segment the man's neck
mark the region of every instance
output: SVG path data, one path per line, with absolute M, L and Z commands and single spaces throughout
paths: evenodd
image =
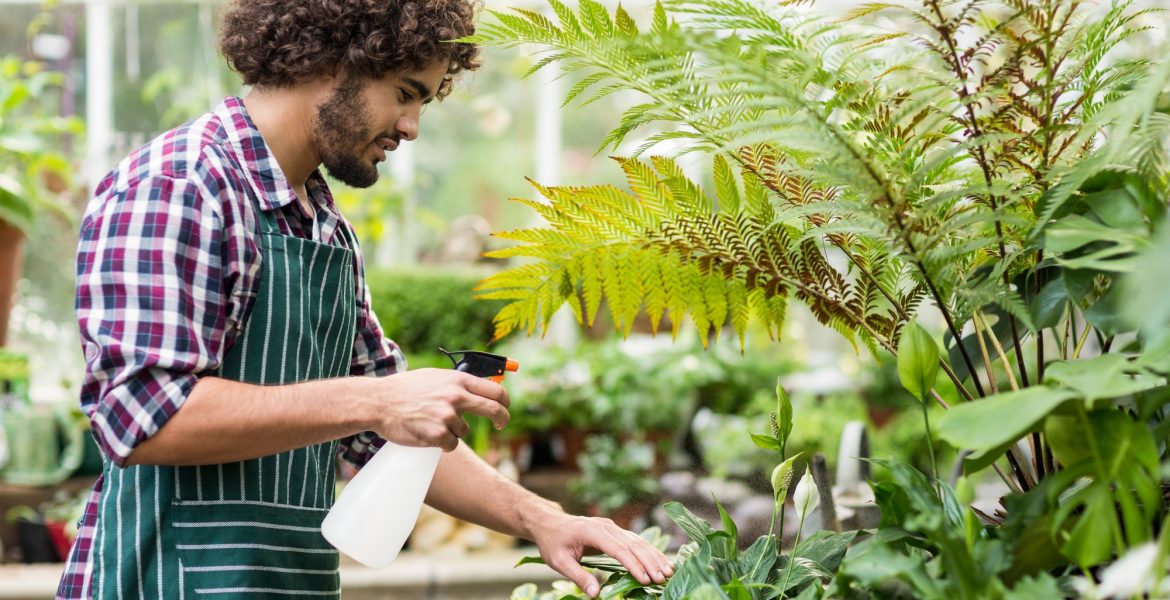
M 332 80 L 321 80 L 288 87 L 256 87 L 243 100 L 249 116 L 261 134 L 288 182 L 300 196 L 305 191 L 307 178 L 320 164 L 320 157 L 313 140 L 313 121 L 319 104 L 332 88 Z

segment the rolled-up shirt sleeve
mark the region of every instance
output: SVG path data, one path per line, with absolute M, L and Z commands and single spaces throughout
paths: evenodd
M 181 408 L 201 374 L 215 371 L 223 360 L 227 317 L 244 311 L 242 303 L 231 301 L 231 290 L 225 290 L 224 234 L 220 204 L 192 181 L 156 176 L 95 198 L 82 225 L 77 264 L 77 310 L 86 366 L 81 405 L 91 419 L 93 434 L 103 452 L 121 467 L 137 445 L 150 438 Z

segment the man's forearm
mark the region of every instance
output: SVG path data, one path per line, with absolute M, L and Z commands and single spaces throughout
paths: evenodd
M 461 444 L 457 449 L 442 456 L 426 499 L 427 504 L 452 516 L 521 538 L 533 540 L 533 531 L 550 527 L 558 519 L 570 517 L 556 503 L 540 497 L 500 474 L 485 463 L 466 444 Z
M 361 386 L 369 384 L 366 378 L 353 377 L 277 386 L 260 386 L 207 376 L 199 380 L 184 404 L 156 434 L 136 447 L 128 459 L 127 464 L 195 465 L 224 463 L 255 458 L 344 437 L 368 429 L 375 419 L 361 401 Z

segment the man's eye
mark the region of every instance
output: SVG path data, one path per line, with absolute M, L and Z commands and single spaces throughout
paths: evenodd
M 400 94 L 401 102 L 406 103 L 413 101 L 413 95 L 408 92 L 402 89 Z

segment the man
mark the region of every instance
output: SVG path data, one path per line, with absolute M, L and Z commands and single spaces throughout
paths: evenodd
M 459 442 L 467 432 L 461 413 L 486 416 L 500 428 L 508 422 L 507 395 L 500 385 L 450 369 L 407 370 L 398 348 L 385 338 L 371 309 L 353 229 L 338 213 L 318 166 L 349 186 L 369 186 L 379 177 L 375 166 L 402 142 L 416 139 L 422 106 L 447 94 L 457 73 L 478 67 L 474 45 L 445 42 L 473 33 L 470 0 L 241 0 L 225 8 L 220 50 L 252 89 L 245 99 L 230 97 L 212 112 L 159 137 L 121 162 L 99 185 L 84 218 L 78 256 L 78 313 L 87 367 L 81 402 L 106 457 L 58 591 L 58 598 L 127 598 L 339 596 L 338 557 L 318 530 L 332 499 L 336 456 L 363 465 L 384 441 L 445 449 L 426 501 L 443 512 L 534 541 L 548 563 L 593 596 L 598 586 L 578 562 L 588 548 L 619 558 L 641 582 L 662 581 L 672 573 L 667 558 L 634 535 L 604 520 L 573 516 L 498 475 Z

